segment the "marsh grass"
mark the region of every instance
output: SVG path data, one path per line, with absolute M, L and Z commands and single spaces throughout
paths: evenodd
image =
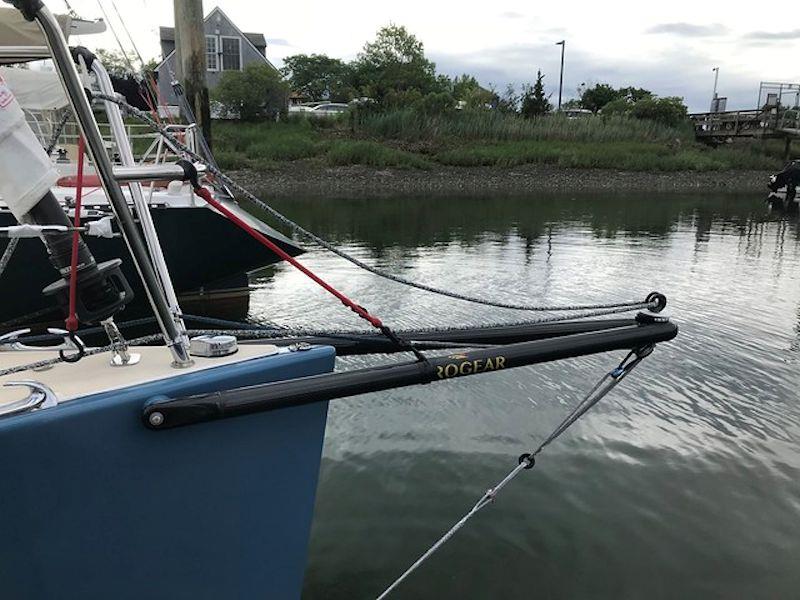
M 413 141 L 450 139 L 500 141 L 517 141 L 526 140 L 549 141 L 602 142 L 638 141 L 650 142 L 691 141 L 692 132 L 690 127 L 674 128 L 664 126 L 654 122 L 619 116 L 570 119 L 563 116 L 551 116 L 529 119 L 496 111 L 460 111 L 442 115 L 425 115 L 410 109 L 365 115 L 357 120 L 359 129 L 368 134 L 382 138 Z
M 215 122 L 214 127 L 214 149 L 221 168 L 269 170 L 291 161 L 304 160 L 331 166 L 360 165 L 414 169 L 429 169 L 437 165 L 472 167 L 509 167 L 527 164 L 543 164 L 566 168 L 593 168 L 638 171 L 708 171 L 734 169 L 778 169 L 782 163 L 782 146 L 757 142 L 734 144 L 713 149 L 694 142 L 691 126 L 671 128 L 656 123 L 619 116 L 573 119 L 557 116 L 529 120 L 493 111 L 468 111 L 436 116 L 424 115 L 408 108 L 384 113 L 362 114 L 335 120 L 292 118 L 279 122 Z

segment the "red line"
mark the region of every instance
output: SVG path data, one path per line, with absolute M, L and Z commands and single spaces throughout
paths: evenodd
M 78 157 L 74 223 L 75 231 L 73 232 L 72 245 L 70 277 L 69 284 L 69 312 L 66 322 L 66 329 L 71 332 L 77 331 L 79 325 L 76 313 L 77 283 L 78 253 L 80 240 L 80 234 L 78 230 L 81 224 L 81 215 L 83 184 L 84 166 L 85 144 L 84 138 L 80 136 L 78 144 Z
M 283 260 L 289 263 L 300 271 L 342 302 L 342 303 L 379 330 L 383 327 L 380 319 L 372 315 L 365 309 L 357 304 L 314 273 L 268 238 L 240 218 L 221 203 L 214 199 L 208 188 L 200 187 L 195 189 L 195 193 L 237 225 L 252 237 L 271 250 Z

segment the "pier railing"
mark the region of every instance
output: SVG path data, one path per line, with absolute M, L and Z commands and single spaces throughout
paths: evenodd
M 761 109 L 716 112 L 696 113 L 689 116 L 694 126 L 695 135 L 698 140 L 712 141 L 735 137 L 788 138 L 800 137 L 800 109 L 794 108 L 770 107 Z

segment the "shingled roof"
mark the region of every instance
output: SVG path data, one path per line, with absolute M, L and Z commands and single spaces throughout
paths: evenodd
M 260 33 L 251 33 L 243 32 L 244 36 L 257 48 L 260 49 L 266 48 L 267 44 L 264 35 Z M 175 31 L 173 27 L 159 27 L 160 39 L 163 43 L 165 41 L 174 42 L 175 40 Z

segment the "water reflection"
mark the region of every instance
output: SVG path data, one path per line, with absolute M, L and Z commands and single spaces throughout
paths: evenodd
M 800 338 L 800 229 L 795 219 L 768 212 L 756 196 L 636 194 L 491 198 L 426 198 L 283 201 L 278 208 L 364 260 L 413 279 L 509 301 L 524 299 L 553 303 L 632 299 L 655 289 L 665 292 L 682 333 L 673 343 L 662 345 L 629 380 L 548 451 L 534 471 L 441 552 L 406 588 L 406 597 L 485 598 L 795 597 L 800 559 L 800 377 L 797 367 Z M 307 598 L 372 597 L 457 518 L 525 450 L 543 438 L 594 380 L 621 358 L 605 355 L 337 401 L 331 407 L 306 589 Z M 396 327 L 471 324 L 519 319 L 525 315 L 462 303 L 377 280 L 320 251 L 311 251 L 304 261 Z M 254 284 L 251 318 L 323 327 L 361 324 L 284 264 Z M 340 368 L 363 366 L 368 358 L 342 359 Z

